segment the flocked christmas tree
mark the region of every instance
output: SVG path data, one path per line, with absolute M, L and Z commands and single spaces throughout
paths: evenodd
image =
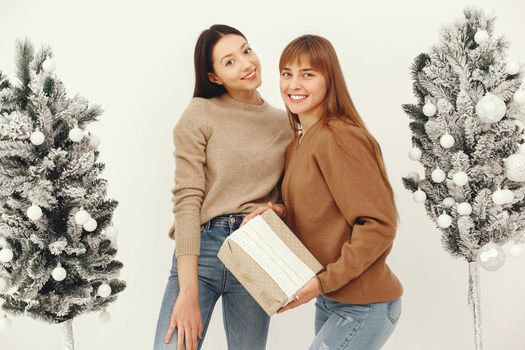
M 525 114 L 525 91 L 521 87 L 520 64 L 506 57 L 507 43 L 503 37 L 495 36 L 494 29 L 494 11 L 469 8 L 464 11 L 464 18 L 442 29 L 439 43 L 428 53 L 419 54 L 412 67 L 413 88 L 418 104 L 404 104 L 403 109 L 409 116 L 413 147 L 409 153 L 410 159 L 421 162 L 424 168 L 424 179 L 415 171 L 403 178 L 404 187 L 413 192 L 414 201 L 424 204 L 427 213 L 440 229 L 444 248 L 453 256 L 464 258 L 469 264 L 469 304 L 473 310 L 476 349 L 482 349 L 478 270 L 480 265 L 491 272 L 497 270 L 505 262 L 505 252 L 501 246 L 511 241 L 510 255 L 518 256 L 522 250 L 519 242 L 524 242 L 525 216 L 525 146 L 523 142 L 523 124 L 519 118 Z
M 99 139 L 85 128 L 101 114 L 99 106 L 90 106 L 82 96 L 68 97 L 63 84 L 54 73 L 55 65 L 51 48 L 43 46 L 37 53 L 29 41 L 18 41 L 16 55 L 17 77 L 10 82 L 0 71 L 0 299 L 4 312 L 15 315 L 26 315 L 51 323 L 61 323 L 64 331 L 64 348 L 73 349 L 72 319 L 84 313 L 101 310 L 101 320 L 110 317 L 105 309 L 125 287 L 125 283 L 117 278 L 123 264 L 115 259 L 117 229 L 111 223 L 113 212 L 117 205 L 116 200 L 106 199 L 107 181 L 99 176 L 105 165 L 97 161 Z M 5 314 L 0 320 L 0 328 L 6 328 L 12 322 Z

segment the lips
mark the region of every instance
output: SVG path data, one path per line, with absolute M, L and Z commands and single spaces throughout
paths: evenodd
M 254 69 L 254 70 L 250 72 L 250 73 L 245 76 L 240 79 L 242 80 L 255 80 L 257 77 L 257 69 Z
M 289 100 L 293 103 L 300 103 L 304 101 L 308 96 L 309 95 L 292 94 L 288 94 L 288 96 Z

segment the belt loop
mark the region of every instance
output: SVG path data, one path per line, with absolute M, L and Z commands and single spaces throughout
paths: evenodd
M 205 225 L 207 232 L 210 228 L 211 224 L 211 220 L 209 220 Z

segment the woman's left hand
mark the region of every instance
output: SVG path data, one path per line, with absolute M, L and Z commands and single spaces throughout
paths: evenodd
M 319 280 L 315 277 L 309 281 L 304 287 L 295 294 L 295 298 L 290 302 L 286 305 L 280 308 L 276 313 L 281 313 L 288 310 L 296 307 L 306 303 L 321 294 L 321 290 Z
M 244 219 L 241 223 L 241 227 L 247 223 L 249 221 L 258 215 L 259 215 L 263 214 L 266 210 L 271 209 L 282 219 L 284 220 L 286 217 L 286 209 L 284 205 L 282 204 L 275 204 L 271 202 L 269 202 L 264 206 L 262 206 L 256 209 L 244 218 Z

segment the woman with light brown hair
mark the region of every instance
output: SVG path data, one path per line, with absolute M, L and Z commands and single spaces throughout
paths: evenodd
M 294 40 L 285 47 L 280 59 L 280 89 L 295 136 L 287 148 L 282 193 L 287 225 L 325 268 L 294 296 L 294 300 L 280 310 L 282 312 L 306 303 L 316 297 L 315 340 L 309 349 L 380 349 L 394 330 L 401 312 L 402 286 L 385 261 L 391 251 L 398 221 L 393 192 L 387 176 L 379 144 L 366 128 L 349 95 L 335 50 L 328 40 L 314 35 L 305 35 Z M 268 206 L 258 209 L 248 216 L 245 221 L 265 210 Z

